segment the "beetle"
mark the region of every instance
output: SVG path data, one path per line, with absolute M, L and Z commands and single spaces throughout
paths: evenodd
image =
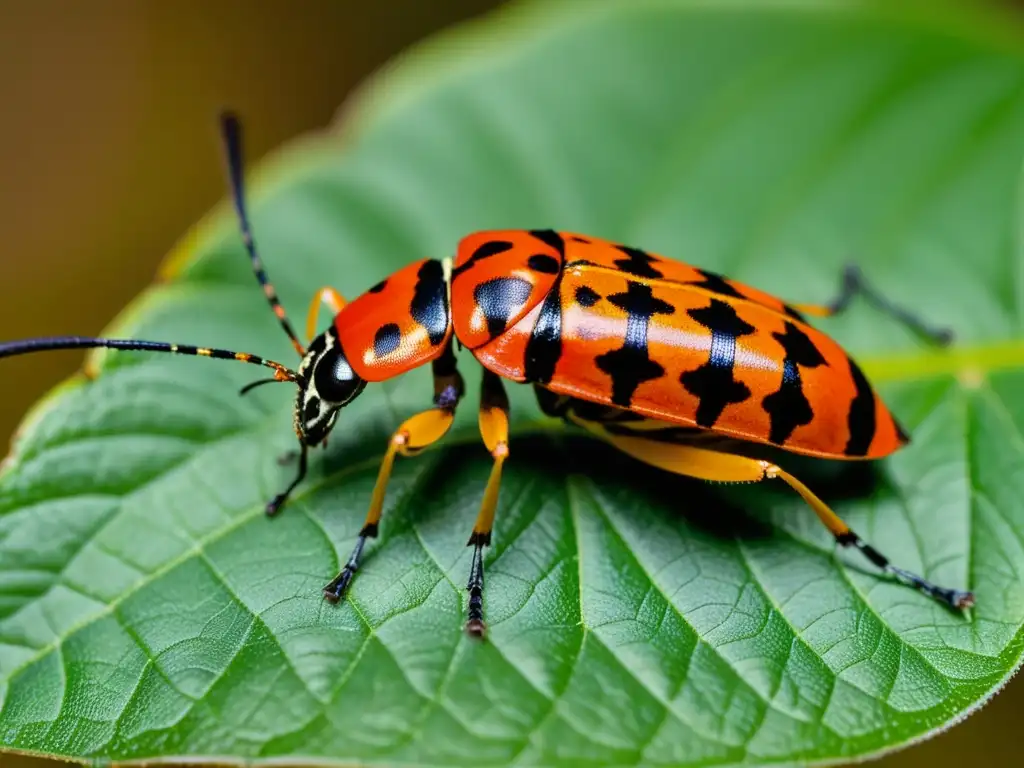
M 322 591 L 329 601 L 342 600 L 359 566 L 366 543 L 378 534 L 386 489 L 396 456 L 413 456 L 446 436 L 465 391 L 452 344 L 465 348 L 483 368 L 478 419 L 481 437 L 494 462 L 468 544 L 474 548 L 468 581 L 467 633 L 483 637 L 483 550 L 490 543 L 503 465 L 509 455 L 509 405 L 503 381 L 533 384 L 542 411 L 592 433 L 631 457 L 672 473 L 719 482 L 754 482 L 779 478 L 799 494 L 843 547 L 855 547 L 877 568 L 956 610 L 974 605 L 972 592 L 942 587 L 895 565 L 851 529 L 813 491 L 776 463 L 744 454 L 759 444 L 814 457 L 855 461 L 882 459 L 910 441 L 862 372 L 837 342 L 808 323 L 806 317 L 836 315 L 859 293 L 883 311 L 941 345 L 951 341 L 949 331 L 931 328 L 872 288 L 857 269 L 846 269 L 838 298 L 826 305 L 790 304 L 751 286 L 647 251 L 598 238 L 551 230 L 503 230 L 472 233 L 460 241 L 453 259 L 423 259 L 405 266 L 349 303 L 333 288 L 323 287 L 313 298 L 307 321 L 308 348 L 299 339 L 266 274 L 253 239 L 244 197 L 241 124 L 228 112 L 220 117 L 230 188 L 243 242 L 259 285 L 302 361 L 296 369 L 247 353 L 163 342 L 69 336 L 28 339 L 0 344 L 0 357 L 69 348 L 107 348 L 232 359 L 273 369 L 273 377 L 249 383 L 242 392 L 273 381 L 297 384 L 293 423 L 299 444 L 297 472 L 289 485 L 266 505 L 266 514 L 275 515 L 306 475 L 309 449 L 324 443 L 340 412 L 371 383 L 382 382 L 429 363 L 433 374 L 432 406 L 402 422 L 388 442 L 363 525 L 347 563 Z M 325 303 L 334 315 L 328 329 L 316 336 L 319 311 Z

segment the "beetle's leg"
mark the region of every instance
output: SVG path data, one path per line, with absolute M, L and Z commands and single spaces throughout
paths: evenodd
M 391 474 L 396 455 L 412 456 L 444 437 L 453 422 L 457 404 L 463 393 L 463 381 L 455 366 L 455 359 L 450 340 L 443 353 L 433 364 L 434 386 L 434 408 L 415 415 L 403 422 L 392 436 L 380 467 L 377 480 L 371 498 L 370 507 L 355 545 L 343 569 L 323 590 L 324 597 L 335 603 L 342 598 L 358 568 L 366 540 L 377 536 L 387 484 Z
M 285 490 L 277 495 L 266 505 L 265 511 L 268 516 L 275 516 L 289 496 L 305 477 L 307 470 L 307 460 L 308 448 L 305 443 L 300 443 L 300 447 L 298 452 L 299 464 L 296 475 L 293 480 Z
M 858 266 L 850 264 L 845 267 L 839 294 L 832 301 L 825 305 L 809 304 L 792 304 L 793 308 L 804 314 L 821 317 L 828 317 L 844 311 L 855 296 L 861 295 L 878 309 L 894 318 L 932 342 L 944 346 L 949 344 L 953 338 L 952 329 L 933 326 L 901 306 L 893 302 L 868 283 Z
M 469 595 L 468 617 L 465 628 L 470 635 L 483 638 L 486 626 L 483 620 L 483 605 L 482 598 L 484 583 L 483 560 L 483 548 L 490 545 L 491 535 L 497 503 L 503 464 L 508 455 L 509 417 L 509 402 L 500 377 L 486 368 L 483 373 L 479 417 L 479 427 L 484 442 L 493 459 L 492 469 L 485 489 L 481 507 L 468 543 L 474 550 L 467 588 Z
M 940 587 L 919 576 L 894 565 L 876 549 L 862 539 L 818 497 L 800 481 L 771 462 L 711 450 L 635 437 L 611 435 L 605 432 L 604 437 L 620 450 L 643 462 L 673 473 L 717 482 L 755 482 L 767 479 L 779 478 L 795 490 L 813 510 L 842 547 L 856 547 L 875 566 L 941 602 L 956 609 L 968 608 L 974 604 L 974 595 L 970 592 Z
M 329 285 L 318 290 L 311 301 L 307 316 L 306 333 L 308 339 L 312 340 L 316 335 L 318 316 L 322 305 L 326 304 L 335 315 L 345 307 L 346 301 L 343 296 Z

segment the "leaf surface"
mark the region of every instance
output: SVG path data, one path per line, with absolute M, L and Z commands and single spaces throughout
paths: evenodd
M 868 13 L 622 0 L 581 11 L 571 3 L 518 7 L 419 50 L 381 79 L 339 133 L 295 143 L 259 173 L 250 196 L 256 239 L 286 305 L 298 314 L 318 286 L 330 283 L 352 297 L 414 258 L 451 256 L 461 235 L 483 228 L 550 227 L 611 238 L 724 273 L 796 301 L 827 301 L 851 258 L 888 294 L 958 334 L 954 350 L 937 352 L 860 301 L 845 316 L 820 322 L 858 357 L 915 440 L 910 447 L 870 467 L 792 460 L 788 464 L 896 562 L 944 584 L 973 588 L 979 604 L 967 617 L 955 615 L 842 554 L 802 501 L 784 488 L 710 486 L 657 473 L 541 421 L 527 388 L 513 388 L 516 429 L 486 568 L 489 642 L 477 644 L 461 634 L 470 551 L 465 547 L 490 467 L 474 435 L 476 370 L 467 352 L 460 357 L 470 392 L 448 445 L 397 465 L 381 529 L 345 603 L 332 608 L 319 595 L 356 541 L 387 437 L 401 419 L 430 404 L 429 374 L 423 370 L 372 388 L 344 412 L 327 451 L 316 453 L 309 478 L 278 518 L 265 519 L 262 506 L 291 476 L 276 458 L 292 447 L 290 391 L 269 387 L 236 397 L 253 371 L 203 360 L 96 354 L 97 378 L 63 387 L 28 419 L 0 481 L 0 744 L 16 750 L 121 759 L 195 757 L 446 765 L 751 765 L 845 760 L 899 746 L 951 725 L 997 690 L 1020 663 L 1024 620 L 1024 362 L 1018 174 L 1024 143 L 1024 62 L 1013 48 L 911 20 Z M 117 322 L 116 333 L 239 349 L 290 361 L 290 349 L 254 285 L 230 213 L 225 208 L 187 237 L 159 282 Z

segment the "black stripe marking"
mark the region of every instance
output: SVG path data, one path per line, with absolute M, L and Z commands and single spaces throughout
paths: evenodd
M 621 407 L 629 407 L 636 390 L 641 383 L 659 378 L 665 374 L 665 368 L 649 358 L 648 343 L 648 329 L 651 318 L 657 314 L 671 315 L 675 311 L 671 304 L 653 297 L 652 286 L 629 280 L 626 292 L 613 294 L 607 297 L 609 302 L 628 313 L 624 342 L 621 348 L 601 354 L 596 359 L 597 367 L 612 378 L 612 402 Z
M 478 284 L 474 289 L 474 300 L 483 313 L 487 322 L 489 337 L 493 339 L 505 331 L 512 316 L 522 308 L 530 298 L 532 291 L 532 284 L 524 279 L 516 277 L 499 277 Z
M 741 319 L 731 305 L 713 298 L 708 307 L 688 310 L 688 315 L 713 333 L 708 361 L 695 370 L 684 372 L 679 379 L 684 388 L 699 400 L 696 416 L 697 425 L 707 428 L 711 428 L 728 405 L 742 402 L 749 398 L 751 393 L 748 387 L 734 378 L 736 339 L 741 336 L 753 334 L 756 329 Z
M 848 415 L 849 438 L 843 453 L 849 456 L 866 456 L 876 432 L 876 412 L 875 395 L 865 376 L 854 361 L 850 359 L 850 370 L 856 389 L 856 393 L 851 403 Z
M 553 378 L 556 366 L 562 352 L 561 332 L 562 328 L 562 310 L 560 293 L 561 277 L 558 277 L 545 299 L 530 338 L 527 343 L 525 351 L 524 370 L 527 381 L 546 383 Z
M 387 284 L 387 278 L 379 282 L 368 289 L 368 292 L 376 294 L 382 292 L 385 288 Z
M 765 397 L 761 404 L 770 417 L 770 441 L 780 445 L 789 439 L 796 428 L 810 423 L 815 415 L 804 392 L 800 372 L 800 366 L 814 368 L 827 364 L 824 358 L 805 333 L 790 322 L 784 322 L 785 333 L 776 332 L 771 335 L 780 343 L 785 352 L 781 385 L 777 391 Z
M 787 315 L 796 320 L 802 322 L 806 322 L 805 317 L 798 311 L 793 307 L 787 304 L 783 304 L 783 310 Z
M 513 243 L 506 241 L 495 240 L 488 241 L 479 246 L 467 260 L 461 264 L 454 267 L 452 274 L 453 279 L 467 270 L 479 261 L 507 251 L 513 248 Z
M 557 251 L 560 257 L 564 257 L 564 253 L 565 247 L 563 238 L 556 232 L 550 229 L 542 229 L 540 230 L 530 230 L 529 234 Z
M 698 271 L 704 279 L 690 284 L 717 294 L 737 298 L 749 300 L 732 285 L 723 276 L 716 273 L 700 269 Z
M 658 278 L 663 276 L 662 272 L 652 267 L 658 260 L 645 251 L 621 245 L 615 247 L 625 254 L 626 258 L 615 260 L 614 265 L 623 271 L 641 278 Z
M 410 312 L 415 321 L 426 329 L 432 345 L 440 344 L 446 336 L 450 319 L 447 304 L 447 291 L 441 262 L 437 260 L 427 260 L 418 271 L 418 278 L 410 308 Z

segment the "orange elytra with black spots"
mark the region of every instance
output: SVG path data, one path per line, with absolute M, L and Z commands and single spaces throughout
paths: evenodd
M 306 328 L 313 337 L 321 304 L 335 313 L 327 329 L 305 346 L 294 331 L 256 252 L 244 203 L 240 123 L 230 114 L 222 119 L 231 188 L 244 242 L 259 284 L 301 359 L 296 369 L 247 353 L 162 342 L 69 336 L 0 343 L 0 357 L 57 349 L 101 347 L 231 359 L 270 368 L 275 373 L 242 389 L 281 380 L 296 383 L 295 428 L 299 443 L 298 470 L 290 485 L 267 504 L 267 515 L 275 515 L 306 474 L 309 448 L 324 444 L 342 409 L 367 387 L 430 363 L 434 382 L 430 407 L 400 423 L 388 443 L 363 527 L 345 567 L 323 590 L 327 600 L 341 600 L 352 581 L 367 541 L 378 534 L 386 487 L 397 455 L 412 456 L 445 437 L 465 390 L 456 363 L 456 344 L 483 367 L 479 412 L 480 435 L 494 463 L 468 544 L 474 547 L 467 588 L 467 632 L 483 637 L 483 551 L 490 543 L 503 465 L 509 456 L 509 405 L 503 381 L 533 385 L 542 411 L 596 435 L 629 456 L 672 473 L 718 482 L 753 482 L 779 478 L 800 495 L 841 545 L 857 548 L 884 573 L 957 610 L 974 605 L 972 592 L 942 587 L 897 566 L 850 529 L 816 494 L 779 465 L 754 456 L 750 446 L 763 443 L 796 454 L 843 460 L 876 460 L 901 448 L 909 439 L 859 368 L 836 341 L 810 324 L 805 318 L 839 313 L 858 293 L 867 296 L 875 306 L 936 343 L 949 343 L 948 331 L 932 329 L 870 287 L 856 268 L 846 269 L 838 297 L 828 305 L 791 304 L 740 282 L 636 247 L 591 236 L 547 229 L 482 231 L 461 239 L 452 258 L 422 259 L 403 267 L 348 303 L 334 288 L 322 288 L 313 300 Z

